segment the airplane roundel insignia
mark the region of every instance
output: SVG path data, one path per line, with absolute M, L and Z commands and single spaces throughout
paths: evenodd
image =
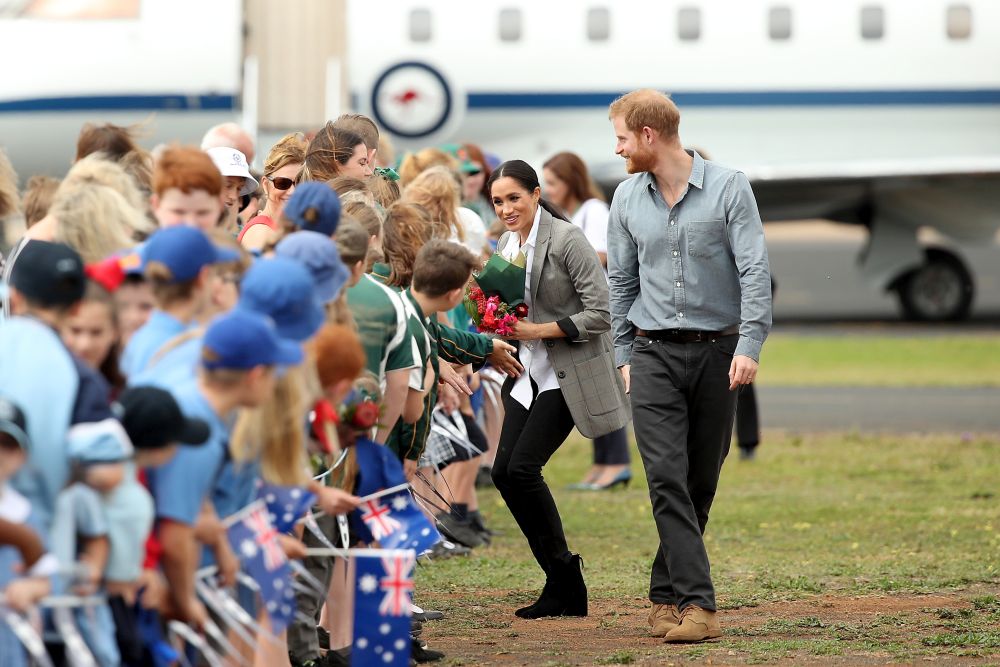
M 371 108 L 376 122 L 391 133 L 404 138 L 419 139 L 433 134 L 445 127 L 453 112 L 453 98 L 451 90 L 443 75 L 435 68 L 423 62 L 403 62 L 390 67 L 383 72 L 372 87 Z

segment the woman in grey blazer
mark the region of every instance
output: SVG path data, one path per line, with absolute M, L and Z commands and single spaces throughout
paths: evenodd
M 546 576 L 546 584 L 536 604 L 515 611 L 520 618 L 587 615 L 587 596 L 579 555 L 569 552 L 558 510 L 540 471 L 576 425 L 584 436 L 594 438 L 623 427 L 627 420 L 626 397 L 620 374 L 615 369 L 610 335 L 609 292 L 601 265 L 584 233 L 543 200 L 536 172 L 522 160 L 505 162 L 491 176 L 488 186 L 496 213 L 508 230 L 498 241 L 497 251 L 512 261 L 523 253 L 526 270 L 526 299 L 529 315 L 517 325 L 511 339 L 518 341 L 518 358 L 527 371 L 519 379 L 507 378 L 502 391 L 505 416 L 492 477 Z

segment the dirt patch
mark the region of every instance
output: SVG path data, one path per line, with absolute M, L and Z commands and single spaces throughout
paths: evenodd
M 513 609 L 523 602 L 523 595 L 498 591 L 479 594 L 471 605 L 468 598 L 435 596 L 438 605 L 447 609 L 448 619 L 426 624 L 423 639 L 447 654 L 446 665 L 582 665 L 607 664 L 666 665 L 706 664 L 717 665 L 769 664 L 792 665 L 881 665 L 925 663 L 964 665 L 996 664 L 1000 651 L 991 630 L 975 634 L 985 620 L 973 609 L 972 598 L 1000 593 L 1000 586 L 983 586 L 961 591 L 927 595 L 891 595 L 854 597 L 827 595 L 720 611 L 724 637 L 702 645 L 670 646 L 646 635 L 649 606 L 645 599 L 591 600 L 590 617 L 528 620 L 513 617 Z M 939 645 L 933 637 L 949 637 L 971 630 L 973 636 Z

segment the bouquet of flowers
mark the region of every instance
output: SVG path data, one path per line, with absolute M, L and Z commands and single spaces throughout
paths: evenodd
M 506 336 L 513 333 L 513 327 L 519 319 L 527 316 L 529 307 L 524 303 L 525 281 L 526 273 L 524 255 L 520 253 L 512 263 L 496 252 L 479 273 L 474 275 L 475 285 L 470 286 L 465 296 L 464 304 L 468 313 L 480 332 Z
M 347 426 L 358 431 L 367 431 L 378 425 L 381 410 L 379 405 L 372 396 L 363 391 L 353 390 L 340 407 L 340 424 Z

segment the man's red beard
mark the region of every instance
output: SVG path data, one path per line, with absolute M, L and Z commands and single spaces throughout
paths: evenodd
M 632 152 L 626 159 L 626 169 L 627 173 L 632 174 L 651 171 L 655 166 L 656 161 L 655 154 L 651 150 L 638 146 L 636 151 Z

